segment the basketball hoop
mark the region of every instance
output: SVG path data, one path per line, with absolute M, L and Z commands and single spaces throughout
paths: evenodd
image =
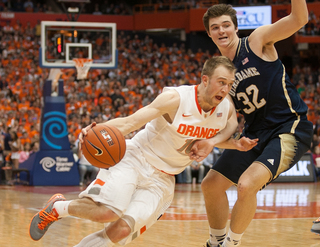
M 77 70 L 77 79 L 79 80 L 88 78 L 87 77 L 87 75 L 90 68 L 93 62 L 93 59 L 83 58 L 73 58 L 74 63 Z

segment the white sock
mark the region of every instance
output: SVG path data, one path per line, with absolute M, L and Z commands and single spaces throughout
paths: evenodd
M 223 242 L 226 236 L 226 228 L 222 229 L 217 229 L 209 228 L 210 240 L 210 242 L 213 247 L 218 246 L 219 243 Z
M 55 209 L 59 216 L 57 217 L 60 218 L 69 216 L 68 209 L 68 207 L 71 201 L 56 201 L 53 206 L 53 209 Z
M 104 228 L 103 230 L 93 233 L 89 235 L 83 239 L 82 238 L 81 242 L 77 245 L 73 247 L 111 247 L 115 245 L 109 238 L 106 233 L 106 229 Z
M 230 228 L 229 230 L 227 236 L 223 243 L 223 247 L 229 247 L 236 246 L 240 246 L 241 242 L 241 240 L 243 233 L 241 234 L 237 234 L 232 232 Z

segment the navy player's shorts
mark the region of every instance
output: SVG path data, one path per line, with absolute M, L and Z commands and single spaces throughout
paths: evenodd
M 279 176 L 279 174 L 289 169 L 300 160 L 300 159 L 310 148 L 313 132 L 313 127 L 310 121 L 299 122 L 299 128 L 296 128 L 294 135 L 288 132 L 289 123 L 281 125 L 277 128 L 270 130 L 260 130 L 253 133 L 244 133 L 244 135 L 252 139 L 259 138 L 258 145 L 251 150 L 246 152 L 242 152 L 237 150 L 225 150 L 217 161 L 212 167 L 212 169 L 220 173 L 235 184 L 237 184 L 240 177 L 245 170 L 254 162 L 259 162 L 267 168 L 270 172 L 270 182 Z

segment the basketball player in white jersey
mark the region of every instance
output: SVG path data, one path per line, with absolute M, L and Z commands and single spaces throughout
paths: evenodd
M 114 119 L 102 124 L 114 125 L 125 135 L 140 128 L 146 124 L 145 128 L 127 142 L 127 149 L 124 158 L 116 165 L 108 169 L 101 169 L 96 179 L 79 196 L 78 200 L 66 201 L 63 195 L 59 194 L 54 195 L 48 202 L 46 207 L 34 216 L 31 221 L 29 233 L 33 240 L 39 240 L 54 221 L 70 215 L 98 222 L 105 223 L 105 227 L 100 231 L 87 236 L 76 247 L 107 246 L 113 246 L 117 243 L 124 245 L 132 241 L 156 222 L 170 205 L 174 195 L 175 175 L 183 171 L 191 162 L 188 152 L 195 140 L 212 138 L 216 144 L 226 142 L 232 148 L 243 151 L 247 151 L 256 145 L 258 140 L 253 140 L 246 138 L 238 140 L 230 139 L 231 135 L 235 132 L 237 125 L 236 113 L 233 105 L 227 96 L 233 84 L 235 75 L 235 67 L 227 57 L 213 57 L 205 62 L 201 77 L 201 83 L 196 86 L 184 86 L 167 88 L 149 105 L 142 108 L 132 115 L 127 117 Z M 95 124 L 95 122 L 82 130 L 79 140 L 83 143 L 83 137 Z

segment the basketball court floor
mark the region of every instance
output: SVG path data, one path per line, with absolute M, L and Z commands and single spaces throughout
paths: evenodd
M 320 182 L 315 183 L 273 183 L 258 194 L 258 205 L 255 217 L 243 237 L 241 246 L 248 247 L 291 247 L 295 246 L 310 247 L 320 247 L 320 237 L 310 232 L 313 220 L 320 216 Z M 75 199 L 80 191 L 85 188 L 75 186 L 65 187 L 58 187 L 8 186 L 1 185 L 0 190 L 0 247 L 59 247 L 74 246 L 85 236 L 102 228 L 102 224 L 72 217 L 63 219 L 53 224 L 45 236 L 37 242 L 30 239 L 28 232 L 29 222 L 33 216 L 53 194 L 59 192 L 64 194 L 67 199 Z M 153 226 L 134 241 L 126 246 L 147 247 L 153 246 L 184 247 L 202 247 L 208 237 L 208 225 L 205 212 L 204 201 L 199 184 L 177 184 L 173 203 L 158 223 Z M 236 198 L 236 189 L 232 188 L 228 193 L 231 210 Z

